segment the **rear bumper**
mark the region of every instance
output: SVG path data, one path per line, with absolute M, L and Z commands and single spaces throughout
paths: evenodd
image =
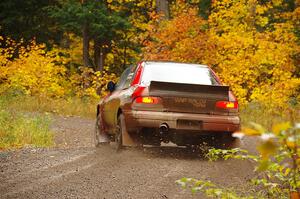
M 181 130 L 204 131 L 209 131 L 232 132 L 236 131 L 240 129 L 240 120 L 239 116 L 217 115 L 198 114 L 184 113 L 165 112 L 145 111 L 136 111 L 132 110 L 124 112 L 127 129 L 131 131 L 144 127 L 155 128 L 159 128 L 160 124 L 166 123 L 171 130 Z

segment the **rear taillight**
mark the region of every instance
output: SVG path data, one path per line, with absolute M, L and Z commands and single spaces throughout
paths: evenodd
M 238 102 L 236 101 L 219 101 L 216 103 L 216 107 L 218 108 L 227 109 L 237 109 L 238 107 Z
M 135 103 L 150 104 L 156 104 L 160 103 L 161 99 L 157 97 L 153 97 L 149 96 L 145 97 L 141 96 L 142 97 L 137 97 L 134 101 Z

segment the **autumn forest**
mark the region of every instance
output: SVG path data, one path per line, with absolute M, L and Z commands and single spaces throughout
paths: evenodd
M 1 43 L 0 92 L 19 92 L 28 95 L 43 95 L 56 98 L 73 96 L 98 98 L 97 91 L 103 90 L 108 79 L 115 79 L 128 66 L 142 60 L 163 60 L 207 64 L 216 71 L 224 83 L 231 86 L 241 105 L 246 105 L 253 100 L 274 107 L 283 109 L 289 104 L 299 102 L 299 88 L 300 82 L 299 75 L 300 51 L 299 47 L 300 31 L 300 2 L 291 0 L 284 1 L 280 0 L 244 0 L 240 1 L 230 0 L 223 1 L 197 0 L 190 1 L 178 0 L 168 1 L 164 0 L 148 1 L 122 0 L 92 1 L 93 0 L 21 1 L 1 1 L 0 27 Z

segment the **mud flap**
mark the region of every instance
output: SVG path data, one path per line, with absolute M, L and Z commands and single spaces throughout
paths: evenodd
M 137 142 L 136 138 L 135 140 L 134 137 L 132 137 L 127 131 L 123 133 L 122 136 L 123 146 L 132 146 L 134 147 L 142 145 L 138 142 Z
M 125 124 L 125 120 L 122 124 L 123 125 L 122 128 L 122 145 L 124 146 L 128 146 L 132 147 L 141 146 L 141 143 L 138 142 L 136 138 L 137 137 L 135 137 L 128 132 Z

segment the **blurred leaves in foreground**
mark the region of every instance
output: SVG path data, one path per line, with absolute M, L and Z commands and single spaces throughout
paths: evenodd
M 199 191 L 204 192 L 207 196 L 225 199 L 244 198 L 292 198 L 298 199 L 300 194 L 300 123 L 284 122 L 282 123 L 274 124 L 271 131 L 266 130 L 264 127 L 256 123 L 251 123 L 251 128 L 246 128 L 240 132 L 238 132 L 240 138 L 241 134 L 247 136 L 259 136 L 261 139 L 257 147 L 259 154 L 251 154 L 246 150 L 236 148 L 227 150 L 217 149 L 210 149 L 207 155 L 210 161 L 215 161 L 219 159 L 236 159 L 252 161 L 256 163 L 255 172 L 257 177 L 251 180 L 252 185 L 255 187 L 251 192 L 246 194 L 241 191 L 230 188 L 221 188 L 209 181 L 198 180 L 191 178 L 183 178 L 175 182 L 185 188 L 190 187 L 193 192 Z

